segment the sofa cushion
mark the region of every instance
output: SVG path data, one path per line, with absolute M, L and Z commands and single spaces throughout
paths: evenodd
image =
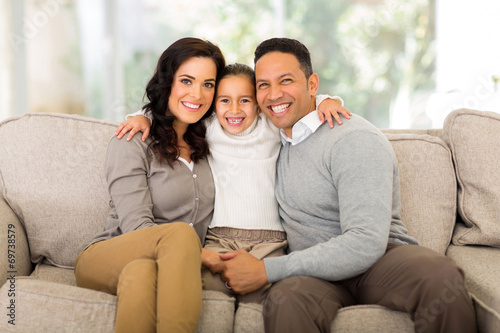
M 114 332 L 114 326 L 116 310 L 116 296 L 100 292 L 61 284 L 57 283 L 26 278 L 17 278 L 15 288 L 16 292 L 14 320 L 15 326 L 10 324 L 3 317 L 0 323 L 0 332 L 37 332 L 41 333 L 64 332 Z M 0 305 L 2 309 L 6 309 L 11 299 L 6 295 L 7 283 L 0 290 Z
M 393 310 L 377 305 L 357 305 L 341 308 L 338 312 L 337 316 L 331 324 L 331 332 L 342 333 L 356 333 L 360 332 L 387 333 L 415 333 L 413 321 L 407 313 Z M 259 304 L 240 304 L 235 316 L 235 322 L 234 333 L 264 332 L 263 315 L 263 306 Z
M 32 262 L 38 263 L 45 259 L 51 264 L 62 267 L 72 268 L 78 254 L 83 248 L 104 226 L 109 209 L 109 200 L 102 169 L 108 141 L 113 135 L 117 124 L 74 115 L 48 114 L 36 113 L 10 119 L 0 123 L 0 180 L 4 198 L 24 225 L 28 239 Z
M 466 282 L 466 287 L 475 303 L 475 307 L 477 315 L 479 332 L 500 332 L 500 249 L 491 247 L 479 246 L 462 246 L 450 245 L 446 255 L 452 259 L 464 270 Z
M 39 263 L 41 264 L 37 264 L 34 270 L 30 276 L 35 279 L 49 281 L 63 284 L 72 286 L 76 286 L 76 280 L 75 275 L 73 269 L 69 269 L 57 267 L 49 264 Z
M 237 310 L 235 314 L 234 323 L 234 333 L 243 333 L 264 332 L 263 304 L 251 303 L 239 303 Z
M 387 333 L 391 332 L 406 333 L 412 333 L 416 331 L 413 321 L 407 313 L 390 309 L 376 305 L 357 305 L 340 309 L 336 318 L 332 323 L 331 328 L 331 332 L 353 333 L 363 332 L 378 333 Z
M 235 298 L 228 296 L 221 292 L 217 291 L 203 290 L 203 297 L 201 314 L 195 333 L 212 332 L 229 333 L 233 332 L 235 305 Z
M 455 164 L 458 183 L 458 210 L 464 224 L 458 224 L 453 237 L 453 243 L 457 245 L 472 244 L 495 246 L 500 247 L 500 114 L 490 112 L 462 109 L 454 111 L 447 116 L 443 128 L 443 135 L 451 150 Z
M 114 332 L 114 328 L 116 312 L 117 297 L 106 293 L 53 282 L 29 278 L 16 278 L 15 283 L 16 297 L 8 297 L 9 283 L 5 283 L 0 290 L 0 307 L 7 312 L 11 299 L 15 299 L 15 309 L 13 314 L 15 326 L 8 323 L 9 317 L 5 316 L 0 322 L 0 332 L 104 332 Z M 208 332 L 232 332 L 234 319 L 235 299 L 217 291 L 203 291 L 203 300 L 201 314 L 196 333 Z
M 444 254 L 450 242 L 455 223 L 456 205 L 456 179 L 450 151 L 444 141 L 438 137 L 425 134 L 399 134 L 386 132 L 385 134 L 391 143 L 397 157 L 400 177 L 401 205 L 401 217 L 408 230 L 409 234 L 416 238 L 420 245 L 430 248 L 440 253 Z

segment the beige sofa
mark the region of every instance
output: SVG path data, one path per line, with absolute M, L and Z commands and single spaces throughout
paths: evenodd
M 102 173 L 102 165 L 107 143 L 117 124 L 79 116 L 56 114 L 29 114 L 0 122 L 0 280 L 3 285 L 0 290 L 0 332 L 113 332 L 116 307 L 116 296 L 76 287 L 72 268 L 80 250 L 104 225 L 108 209 L 108 196 Z M 474 300 L 480 332 L 500 332 L 500 114 L 461 109 L 449 115 L 441 130 L 384 130 L 398 156 L 401 179 L 402 215 L 410 234 L 416 237 L 421 244 L 451 257 L 465 270 L 468 290 Z M 198 327 L 198 332 L 263 332 L 262 306 L 242 304 L 235 313 L 234 299 L 219 293 L 206 291 L 203 295 L 202 313 Z M 342 309 L 332 324 L 332 332 L 418 332 L 426 323 L 414 324 L 409 315 L 377 306 L 361 305 Z M 429 309 L 429 321 L 439 311 L 444 302 L 452 301 L 453 293 L 461 292 L 450 281 L 450 289 L 436 296 L 435 307 Z

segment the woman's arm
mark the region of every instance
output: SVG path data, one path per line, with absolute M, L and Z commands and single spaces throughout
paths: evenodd
M 108 191 L 115 209 L 120 228 L 123 233 L 155 225 L 153 213 L 153 205 L 148 184 L 147 176 L 149 168 L 146 145 L 135 139 L 130 143 L 112 138 L 108 146 L 104 167 L 105 175 L 108 187 Z
M 320 95 L 316 95 L 316 104 L 319 117 L 322 123 L 324 123 L 326 119 L 332 129 L 334 126 L 334 118 L 340 126 L 342 123 L 339 114 L 341 114 L 348 119 L 352 116 L 351 112 L 343 107 L 343 101 L 339 96 Z M 129 133 L 126 140 L 129 142 L 138 131 L 143 133 L 141 140 L 144 142 L 149 135 L 151 124 L 151 119 L 148 113 L 141 109 L 140 111 L 127 115 L 126 120 L 119 125 L 115 133 L 115 134 L 119 140 L 127 133 Z

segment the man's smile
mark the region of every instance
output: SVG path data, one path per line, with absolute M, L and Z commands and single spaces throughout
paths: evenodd
M 286 112 L 290 106 L 291 104 L 292 103 L 287 103 L 285 104 L 275 105 L 267 107 L 275 114 L 278 115 Z

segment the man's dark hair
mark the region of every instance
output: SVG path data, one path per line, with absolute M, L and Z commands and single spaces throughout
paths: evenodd
M 309 51 L 306 46 L 297 40 L 288 38 L 271 38 L 260 43 L 257 47 L 254 54 L 254 66 L 260 58 L 266 54 L 272 52 L 277 52 L 288 53 L 294 55 L 297 59 L 300 65 L 301 70 L 303 71 L 307 79 L 313 74 L 312 64 L 310 55 Z

